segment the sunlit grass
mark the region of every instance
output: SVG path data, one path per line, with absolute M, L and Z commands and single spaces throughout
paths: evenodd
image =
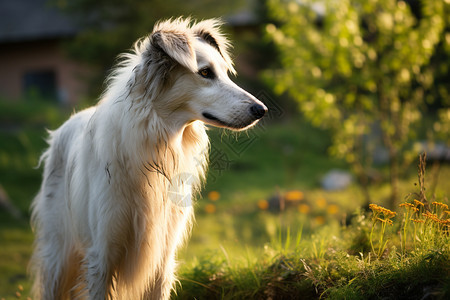
M 361 192 L 355 184 L 342 191 L 323 191 L 319 185 L 320 179 L 329 169 L 347 167 L 342 162 L 326 158 L 327 133 L 311 128 L 299 121 L 282 124 L 274 124 L 259 135 L 252 145 L 239 155 L 228 154 L 233 163 L 220 174 L 211 168 L 205 187 L 195 203 L 196 219 L 191 239 L 179 254 L 180 275 L 183 288 L 178 297 L 202 299 L 202 295 L 223 290 L 237 297 L 270 297 L 285 289 L 301 288 L 306 295 L 316 295 L 316 284 L 318 290 L 331 283 L 321 281 L 327 274 L 316 274 L 318 266 L 323 267 L 338 264 L 331 259 L 327 264 L 331 254 L 337 255 L 349 274 L 353 270 L 360 270 L 353 263 L 375 266 L 376 255 L 371 253 L 368 237 L 370 232 L 370 215 L 360 214 L 354 218 L 352 228 L 348 225 L 353 214 L 363 204 Z M 7 192 L 12 202 L 22 214 L 22 219 L 18 220 L 0 211 L 0 298 L 15 299 L 18 291 L 25 300 L 30 287 L 26 269 L 32 249 L 33 236 L 29 227 L 29 204 L 39 188 L 42 171 L 34 168 L 45 145 L 45 126 L 27 125 L 12 130 L 0 131 L 0 182 Z M 437 200 L 450 193 L 450 188 L 443 179 L 450 177 L 450 167 L 442 165 L 433 191 Z M 412 222 L 407 232 L 406 254 L 424 244 L 415 239 L 416 247 L 412 238 L 413 231 L 422 239 L 430 238 L 426 231 L 422 231 L 421 224 Z M 370 186 L 370 193 L 379 205 L 384 205 L 389 196 L 389 184 L 377 183 Z M 412 171 L 411 177 L 401 180 L 400 194 L 407 195 L 415 188 L 416 177 Z M 219 131 L 211 130 L 212 143 L 228 151 Z M 282 197 L 285 201 L 284 210 L 274 208 L 274 197 Z M 387 245 L 385 253 L 390 253 L 391 243 L 401 249 L 401 244 L 393 237 Z M 347 283 L 353 278 L 345 275 Z M 286 288 L 286 279 L 290 285 Z
M 5 297 L 8 299 L 16 299 L 16 293 L 18 292 L 24 295 L 28 295 L 31 284 L 27 275 L 27 269 L 28 263 L 31 253 L 31 245 L 33 240 L 33 236 L 26 220 L 16 220 L 2 211 L 0 213 L 0 298 Z
M 448 262 L 450 258 L 450 244 L 447 219 L 435 219 L 436 210 L 421 218 L 425 221 L 418 223 L 425 227 L 419 231 L 426 232 L 427 239 L 423 239 L 424 235 L 417 235 L 418 242 L 409 241 L 406 245 L 408 250 L 401 249 L 401 228 L 405 224 L 400 217 L 391 222 L 394 231 L 389 233 L 390 239 L 386 239 L 386 225 L 396 212 L 385 209 L 379 206 L 373 206 L 373 213 L 358 212 L 351 225 L 342 227 L 329 225 L 318 228 L 311 234 L 303 234 L 302 225 L 298 226 L 299 231 L 295 232 L 289 226 L 285 230 L 278 228 L 273 239 L 255 252 L 247 247 L 241 247 L 239 252 L 233 247 L 220 246 L 214 251 L 210 250 L 209 254 L 197 255 L 191 260 L 186 261 L 181 265 L 180 282 L 177 293 L 176 299 L 244 299 L 264 299 L 269 296 L 278 299 L 289 299 L 293 295 L 303 295 L 309 299 L 330 298 L 334 299 L 401 298 L 413 298 L 424 294 L 426 289 L 440 300 L 449 296 L 450 284 L 448 270 Z M 436 202 L 435 206 L 445 208 L 446 203 Z M 372 247 L 363 245 L 370 241 Z M 362 234 L 367 239 L 359 239 Z M 358 252 L 354 251 L 356 242 Z M 376 234 L 372 234 L 375 228 Z
M 309 299 L 328 298 L 337 299 L 397 298 L 413 298 L 424 294 L 426 289 L 438 298 L 447 298 L 450 292 L 450 277 L 448 270 L 450 255 L 450 240 L 449 236 L 450 216 L 445 182 L 436 185 L 433 194 L 425 193 L 424 166 L 419 168 L 419 182 L 416 187 L 407 180 L 403 181 L 405 201 L 392 211 L 377 204 L 370 204 L 371 213 L 357 210 L 350 224 L 340 221 L 333 216 L 342 208 L 335 204 L 327 204 L 336 194 L 305 190 L 298 207 L 274 213 L 261 208 L 261 200 L 256 201 L 255 213 L 243 216 L 226 214 L 209 219 L 201 218 L 199 225 L 194 231 L 194 240 L 201 228 L 210 228 L 214 233 L 216 246 L 208 247 L 208 240 L 201 241 L 210 253 L 205 256 L 194 250 L 198 240 L 188 247 L 185 253 L 191 253 L 182 261 L 177 299 L 210 299 L 261 298 L 288 299 L 293 295 L 302 295 Z M 337 194 L 349 197 L 352 193 L 350 189 Z M 266 241 L 255 242 L 254 236 L 264 236 Z M 294 198 L 289 190 L 284 195 L 289 199 Z M 311 203 L 305 201 L 310 193 L 315 196 L 310 198 Z M 236 235 L 245 232 L 245 228 L 251 232 L 245 235 Z M 431 197 L 434 201 L 426 203 L 426 197 Z M 444 166 L 443 171 L 447 174 L 449 168 Z M 321 209 L 325 213 L 317 214 Z M 240 224 L 232 229 L 236 223 Z

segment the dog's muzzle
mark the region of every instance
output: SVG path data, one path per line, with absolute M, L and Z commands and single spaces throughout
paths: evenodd
M 203 112 L 202 115 L 209 124 L 220 127 L 225 127 L 234 130 L 241 130 L 245 129 L 254 124 L 265 115 L 268 110 L 265 105 L 258 101 L 260 103 L 255 103 L 250 105 L 247 109 L 246 113 L 240 115 L 232 116 L 231 121 L 227 119 L 223 119 L 216 116 L 208 112 Z

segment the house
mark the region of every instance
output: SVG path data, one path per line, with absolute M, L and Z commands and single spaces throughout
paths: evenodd
M 46 100 L 58 102 L 66 106 L 72 106 L 87 95 L 90 80 L 95 69 L 91 66 L 84 65 L 69 58 L 64 50 L 64 43 L 74 38 L 81 29 L 72 19 L 57 8 L 49 4 L 50 0 L 12 0 L 8 1 L 0 1 L 0 101 L 19 101 L 35 95 Z M 243 12 L 228 16 L 226 20 L 234 37 L 242 39 L 250 33 L 254 36 L 258 21 L 252 13 Z M 238 70 L 243 77 L 256 77 L 257 70 L 251 64 L 253 54 L 243 52 L 234 59 Z
M 74 37 L 79 30 L 75 24 L 70 18 L 48 4 L 48 0 L 22 0 L 18 1 L 0 1 L 0 100 L 18 101 L 25 98 L 31 94 L 37 94 L 41 97 L 67 105 L 72 105 L 87 92 L 87 81 L 84 77 L 89 73 L 89 68 L 71 60 L 64 54 L 63 45 L 64 41 Z

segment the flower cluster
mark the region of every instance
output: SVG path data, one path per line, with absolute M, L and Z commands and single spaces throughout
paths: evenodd
M 385 218 L 386 219 L 390 219 L 396 216 L 396 212 L 390 210 L 386 208 L 379 206 L 375 204 L 370 204 L 369 207 L 373 212 L 374 214 L 378 216 L 381 212 Z
M 401 204 L 400 203 L 399 207 L 405 207 L 406 209 L 410 209 L 416 212 L 420 211 L 418 210 L 420 209 L 416 207 L 416 205 L 409 203 L 406 202 Z
M 415 223 L 425 223 L 425 221 L 421 219 L 409 219 Z
M 422 215 L 426 218 L 430 219 L 435 222 L 438 223 L 440 223 L 441 220 L 438 218 L 436 214 L 433 214 L 429 212 L 424 213 Z
M 221 196 L 219 192 L 212 190 L 214 191 L 210 191 L 207 195 L 208 200 L 209 200 L 212 202 L 216 202 L 219 200 Z M 215 204 L 213 203 L 207 203 L 204 208 L 205 212 L 209 214 L 212 214 L 216 212 L 217 208 Z
M 415 199 L 411 202 L 400 203 L 399 207 L 405 208 L 400 237 L 401 239 L 402 253 L 405 254 L 408 247 L 407 242 L 408 236 L 413 235 L 409 239 L 414 243 L 414 249 L 420 249 L 420 244 L 433 243 L 440 243 L 443 237 L 448 242 L 448 235 L 450 228 L 450 211 L 448 205 L 440 202 L 432 202 L 432 206 L 430 211 L 428 204 Z M 392 218 L 396 216 L 396 213 L 386 208 L 371 203 L 369 206 L 373 213 L 372 220 L 372 228 L 370 234 L 370 241 L 373 252 L 380 258 L 385 252 L 387 241 L 384 236 L 387 224 L 393 225 Z M 374 238 L 374 229 L 378 223 L 381 223 L 381 229 L 378 235 L 378 243 Z M 410 223 L 414 225 L 413 232 L 409 233 Z M 444 235 L 441 234 L 443 231 Z
M 432 204 L 436 206 L 437 207 L 435 208 L 440 207 L 445 211 L 448 211 L 449 209 L 448 205 L 440 202 L 433 202 Z
M 413 200 L 415 207 L 419 207 L 420 206 L 424 207 L 424 203 L 416 199 Z
M 435 214 L 428 212 L 422 214 L 424 217 L 433 221 L 436 223 L 446 226 L 450 226 L 450 219 L 441 219 Z
M 372 221 L 372 227 L 369 238 L 371 245 L 373 253 L 376 253 L 378 258 L 382 256 L 385 251 L 387 244 L 388 240 L 384 241 L 384 237 L 387 225 L 393 225 L 391 218 L 396 217 L 396 212 L 390 210 L 386 208 L 379 206 L 375 204 L 370 204 L 369 207 L 373 212 Z M 373 236 L 375 227 L 378 222 L 382 223 L 381 224 L 381 229 L 379 233 L 378 244 L 378 251 L 375 251 L 374 240 Z M 379 217 L 382 216 L 382 218 Z
M 415 223 L 424 223 L 427 219 L 439 224 L 446 226 L 450 226 L 450 219 L 448 219 L 450 213 L 448 205 L 440 202 L 431 202 L 435 207 L 435 213 L 428 211 L 422 212 L 420 215 L 420 212 L 425 210 L 424 207 L 425 207 L 424 203 L 414 198 L 413 203 L 406 202 L 399 205 L 399 207 L 403 207 L 406 209 L 415 212 L 416 218 L 411 215 L 409 220 Z M 440 209 L 444 212 L 441 214 L 437 214 Z M 447 215 L 447 219 L 444 218 L 444 215 Z M 425 219 L 420 218 L 425 216 Z M 439 215 L 442 217 L 440 219 Z
M 382 223 L 386 223 L 392 226 L 393 225 L 393 221 L 389 219 L 382 219 L 377 217 L 376 220 L 382 222 Z
M 282 193 L 278 192 L 267 200 L 263 198 L 259 199 L 256 203 L 256 208 L 261 211 L 271 210 L 274 211 L 281 210 L 296 209 L 304 218 L 306 215 L 313 226 L 326 224 L 330 220 L 335 220 L 341 216 L 342 209 L 338 204 L 328 201 L 324 196 L 320 195 L 313 197 L 300 190 L 290 190 Z

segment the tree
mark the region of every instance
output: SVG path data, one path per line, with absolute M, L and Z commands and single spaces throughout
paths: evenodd
M 372 165 L 372 160 L 375 144 L 373 140 L 374 132 L 379 131 L 389 157 L 390 182 L 392 187 L 390 205 L 394 206 L 398 196 L 398 181 L 401 168 L 409 164 L 413 156 L 409 154 L 417 128 L 427 107 L 424 99 L 445 103 L 449 101 L 449 85 L 442 85 L 443 93 L 431 93 L 435 79 L 430 62 L 438 47 L 449 49 L 450 44 L 449 21 L 450 1 L 421 1 L 420 16 L 415 15 L 407 2 L 394 0 L 326 0 L 322 1 L 310 0 L 294 1 L 270 0 L 268 4 L 270 12 L 280 25 L 268 24 L 265 29 L 278 48 L 283 68 L 272 71 L 270 76 L 276 93 L 288 92 L 298 102 L 301 112 L 315 125 L 331 129 L 333 136 L 332 154 L 344 158 L 352 165 L 364 191 L 366 202 L 370 201 L 368 190 L 368 171 Z M 448 107 L 441 115 L 449 115 Z M 448 60 L 440 63 L 448 65 Z
M 180 16 L 198 18 L 210 18 L 228 14 L 238 7 L 242 6 L 243 0 L 233 0 L 220 2 L 209 0 L 195 0 L 191 1 L 173 0 L 154 0 L 150 1 L 132 0 L 50 0 L 50 3 L 74 18 L 82 29 L 75 39 L 70 41 L 66 45 L 66 49 L 70 56 L 77 60 L 85 62 L 102 70 L 94 80 L 93 85 L 99 89 L 92 92 L 97 96 L 101 91 L 101 84 L 108 70 L 114 65 L 115 59 L 118 55 L 132 48 L 132 44 L 138 39 L 151 32 L 156 21 Z

